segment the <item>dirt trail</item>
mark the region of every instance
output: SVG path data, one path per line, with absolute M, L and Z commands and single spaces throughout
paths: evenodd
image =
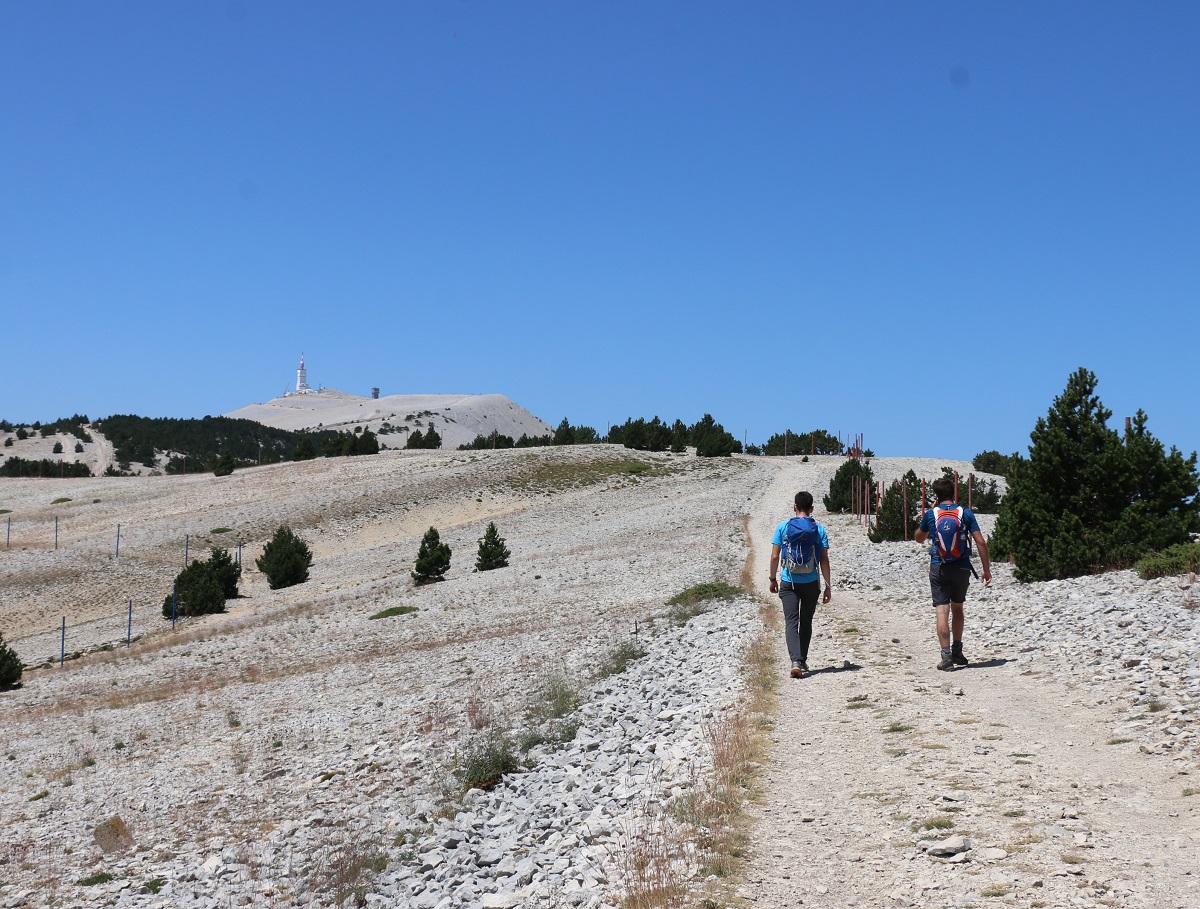
M 1133 744 L 1111 744 L 1112 730 L 1130 718 L 1055 676 L 1053 663 L 1016 660 L 1018 654 L 967 647 L 973 666 L 944 674 L 933 669 L 937 654 L 931 612 L 885 602 L 886 590 L 857 599 L 837 590 L 839 543 L 844 559 L 855 542 L 832 539 L 834 600 L 818 610 L 808 679 L 785 682 L 754 827 L 751 862 L 739 893 L 753 907 L 814 906 L 1126 906 L 1193 907 L 1200 905 L 1200 798 L 1184 798 L 1183 789 L 1200 786 L 1167 757 L 1142 755 Z M 757 504 L 750 525 L 755 552 L 754 578 L 762 596 L 774 599 L 766 589 L 770 533 L 802 476 L 783 467 L 776 482 Z M 932 856 L 916 844 L 957 834 L 969 838 L 972 848 L 958 862 Z M 788 664 L 780 634 L 780 672 Z

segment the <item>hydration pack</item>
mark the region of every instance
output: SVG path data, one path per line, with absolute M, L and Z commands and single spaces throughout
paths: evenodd
M 934 528 L 933 537 L 939 559 L 944 562 L 959 559 L 970 556 L 969 538 L 965 530 L 963 517 L 964 509 L 960 506 L 952 508 L 934 507 Z
M 808 574 L 817 570 L 820 560 L 821 543 L 817 523 L 811 517 L 794 517 L 788 521 L 785 529 L 783 543 L 781 547 L 781 556 L 784 567 L 790 576 Z

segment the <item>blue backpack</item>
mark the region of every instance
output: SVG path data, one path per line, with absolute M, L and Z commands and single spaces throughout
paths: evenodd
M 817 524 L 811 517 L 794 517 L 788 521 L 785 530 L 781 553 L 784 568 L 788 571 L 789 576 L 808 574 L 817 570 L 820 560 L 821 543 Z

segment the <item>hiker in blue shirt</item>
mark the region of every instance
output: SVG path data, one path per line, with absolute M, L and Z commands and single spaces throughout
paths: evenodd
M 982 566 L 982 579 L 986 588 L 991 583 L 990 558 L 986 542 L 973 511 L 955 504 L 955 482 L 943 476 L 930 484 L 938 503 L 934 508 L 926 511 L 914 538 L 919 544 L 932 537 L 930 576 L 933 604 L 936 611 L 936 626 L 940 649 L 940 660 L 936 668 L 943 671 L 950 670 L 956 665 L 966 666 L 970 663 L 963 653 L 964 604 L 972 572 L 970 540 L 974 540 L 978 547 Z M 953 644 L 951 640 L 951 617 L 953 624 Z
M 773 535 L 770 562 L 770 591 L 779 595 L 784 613 L 786 642 L 791 662 L 790 677 L 800 679 L 808 672 L 807 657 L 812 634 L 812 623 L 818 599 L 827 604 L 831 599 L 830 565 L 828 553 L 829 543 L 825 528 L 812 519 L 813 495 L 803 490 L 795 495 L 793 518 L 779 523 Z M 822 597 L 819 575 L 824 577 L 825 587 Z M 777 575 L 782 555 L 782 577 Z

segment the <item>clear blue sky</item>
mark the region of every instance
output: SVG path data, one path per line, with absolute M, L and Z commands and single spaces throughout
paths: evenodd
M 1200 3 L 1065 3 L 395 2 L 0 2 L 0 417 L 31 422 L 80 412 L 202 417 L 274 397 L 290 385 L 302 350 L 313 382 L 357 393 L 504 393 L 545 419 L 604 426 L 632 415 L 696 420 L 706 411 L 752 442 L 784 428 L 863 432 L 876 453 L 968 457 L 983 449 L 1023 450 L 1034 422 L 1081 364 L 1095 371 L 1115 422 L 1142 406 L 1157 436 L 1188 451 L 1200 448 L 1196 387 L 1200 285 Z

